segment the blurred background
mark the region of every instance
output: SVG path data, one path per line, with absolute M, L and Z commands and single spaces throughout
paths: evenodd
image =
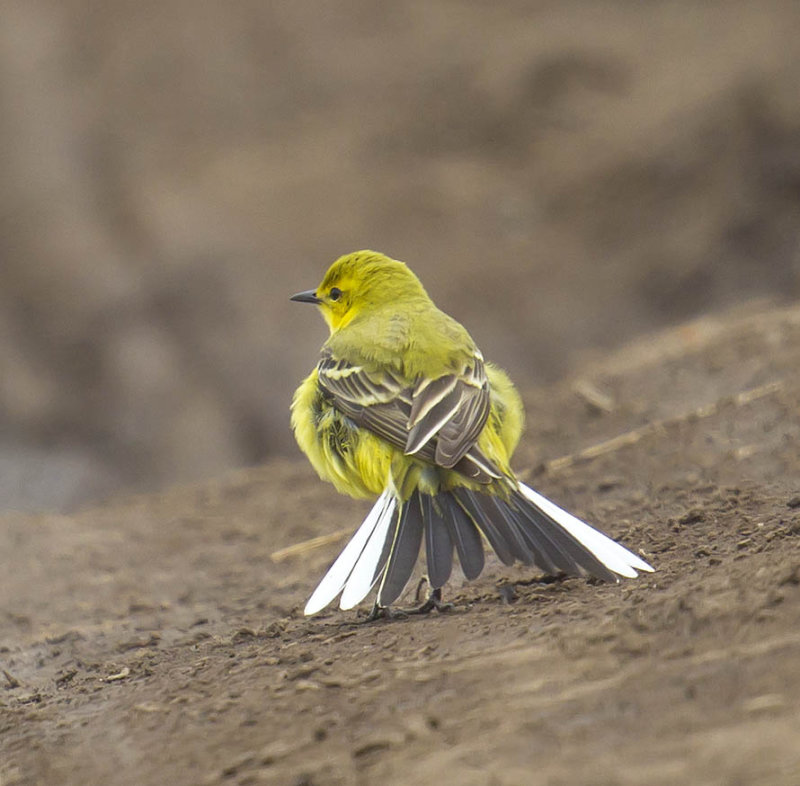
M 69 509 L 121 492 L 153 489 L 296 453 L 287 422 L 291 392 L 313 365 L 327 330 L 313 309 L 288 302 L 290 293 L 316 285 L 330 262 L 344 252 L 370 247 L 410 263 L 440 306 L 466 324 L 487 355 L 509 369 L 521 386 L 549 382 L 577 369 L 588 354 L 609 349 L 643 332 L 750 299 L 797 297 L 800 289 L 800 4 L 793 0 L 712 1 L 535 0 L 299 3 L 238 0 L 198 3 L 185 0 L 3 0 L 0 30 L 0 509 Z

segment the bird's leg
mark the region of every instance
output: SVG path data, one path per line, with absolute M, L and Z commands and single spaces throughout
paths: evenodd
M 428 614 L 434 609 L 439 612 L 446 612 L 452 610 L 455 606 L 451 603 L 446 603 L 442 601 L 442 592 L 441 588 L 435 588 L 430 591 L 427 598 L 422 604 L 415 608 L 408 611 L 409 614 Z
M 410 615 L 427 614 L 434 610 L 443 613 L 454 609 L 454 604 L 442 602 L 442 588 L 431 589 L 424 603 L 410 609 L 394 609 L 388 606 L 380 606 L 376 600 L 372 609 L 365 619 L 365 622 L 371 622 L 382 618 L 389 620 L 405 618 Z M 424 578 L 417 589 L 417 599 L 423 582 L 428 583 Z
M 414 598 L 416 603 L 418 604 L 420 603 L 421 591 L 424 586 L 429 586 L 429 581 L 427 577 L 423 575 L 419 581 L 416 589 Z
M 419 582 L 415 594 L 415 599 L 419 606 L 409 611 L 409 613 L 422 614 L 426 614 L 435 609 L 440 612 L 451 611 L 454 607 L 452 603 L 446 603 L 442 602 L 442 588 L 430 589 L 424 602 L 420 603 L 420 593 L 424 585 L 430 587 L 429 579 L 426 577 L 422 577 Z

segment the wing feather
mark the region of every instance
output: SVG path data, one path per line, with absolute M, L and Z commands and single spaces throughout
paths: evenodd
M 435 406 L 452 392 L 458 383 L 458 378 L 454 375 L 446 375 L 435 380 L 423 379 L 416 387 L 408 424 L 410 428 L 415 427 L 431 410 Z
M 426 445 L 448 425 L 455 418 L 459 415 L 464 401 L 464 396 L 454 379 L 451 392 L 437 403 L 428 409 L 427 413 L 409 430 L 404 452 L 410 455 L 415 454 Z M 415 405 L 418 399 L 414 401 Z
M 340 412 L 405 452 L 445 468 L 454 468 L 459 472 L 484 483 L 501 475 L 475 444 L 490 414 L 490 390 L 482 357 L 478 354 L 457 373 L 446 374 L 437 378 L 424 378 L 407 385 L 394 371 L 371 368 L 335 358 L 326 350 L 318 365 L 319 386 Z

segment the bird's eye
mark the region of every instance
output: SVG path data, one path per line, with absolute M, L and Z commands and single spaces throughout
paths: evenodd
M 337 301 L 341 298 L 342 292 L 339 288 L 334 287 L 330 290 L 329 294 L 330 300 Z

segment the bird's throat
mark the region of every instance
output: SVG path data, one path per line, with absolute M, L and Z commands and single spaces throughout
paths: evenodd
M 332 334 L 345 327 L 357 316 L 358 309 L 352 307 L 342 314 L 334 313 L 329 309 L 321 308 L 324 317 L 329 327 Z

